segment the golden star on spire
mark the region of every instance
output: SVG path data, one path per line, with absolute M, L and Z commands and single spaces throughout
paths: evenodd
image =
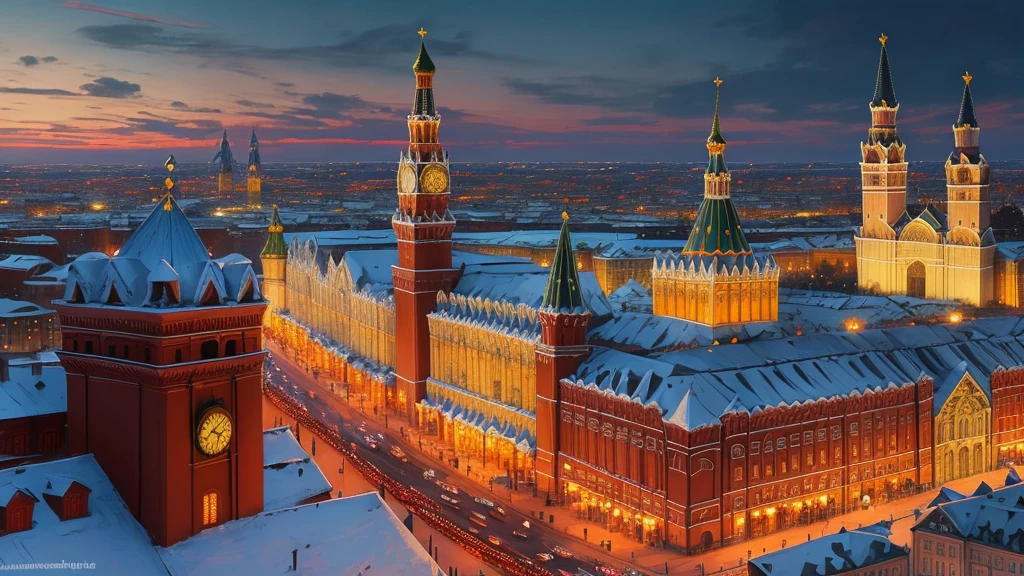
M 887 42 L 888 37 L 883 33 L 878 39 L 883 47 L 886 45 L 886 40 Z
M 417 33 L 421 36 L 421 41 L 427 34 L 427 32 L 422 26 Z
M 564 211 L 563 211 L 562 215 L 562 219 L 564 220 L 568 220 L 569 219 L 569 215 L 568 212 Z
M 720 85 L 724 82 L 719 78 L 721 77 L 715 77 L 717 78 L 713 81 L 716 86 L 716 87 L 720 87 Z
M 970 72 L 965 71 L 965 75 L 961 77 L 966 82 L 964 83 L 969 85 L 973 77 L 968 73 Z

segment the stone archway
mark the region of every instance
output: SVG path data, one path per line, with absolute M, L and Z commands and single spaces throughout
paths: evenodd
M 926 269 L 924 264 L 920 261 L 914 261 L 907 269 L 907 295 L 913 297 L 924 298 L 926 290 Z

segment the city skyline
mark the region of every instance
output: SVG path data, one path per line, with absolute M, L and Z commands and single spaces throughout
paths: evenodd
M 429 11 L 400 1 L 383 7 L 351 7 L 311 1 L 286 14 L 269 2 L 180 3 L 69 1 L 6 7 L 11 30 L 0 46 L 0 143 L 4 163 L 148 163 L 172 150 L 182 162 L 209 161 L 225 128 L 236 151 L 243 149 L 253 125 L 258 131 L 265 161 L 389 161 L 406 138 L 404 122 L 413 87 L 412 61 L 421 25 L 437 67 L 437 100 L 448 142 L 460 161 L 669 161 L 700 161 L 714 101 L 713 77 L 723 77 L 722 121 L 735 161 L 852 161 L 871 121 L 867 106 L 873 86 L 881 31 L 888 35 L 893 79 L 901 105 L 900 123 L 911 161 L 940 161 L 948 152 L 965 68 L 973 75 L 979 122 L 985 129 L 985 147 L 992 160 L 1021 158 L 1024 109 L 1010 30 L 1023 11 L 1011 5 L 997 7 L 986 29 L 950 52 L 947 39 L 962 37 L 963 25 L 937 3 L 892 7 L 882 22 L 871 11 L 853 7 L 816 7 L 796 0 L 761 4 L 739 2 L 706 17 L 699 4 L 652 3 L 641 10 L 623 11 L 599 4 L 543 6 L 527 2 L 510 7 L 439 5 Z

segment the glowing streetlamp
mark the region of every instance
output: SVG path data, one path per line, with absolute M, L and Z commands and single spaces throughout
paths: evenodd
M 948 320 L 952 324 L 958 324 L 963 320 L 961 313 L 955 311 L 949 314 Z
M 848 332 L 856 332 L 862 329 L 863 326 L 860 320 L 856 318 L 851 318 L 845 321 L 845 327 Z

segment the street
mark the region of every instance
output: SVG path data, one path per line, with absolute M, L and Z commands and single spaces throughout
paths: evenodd
M 448 469 L 440 460 L 434 460 L 397 438 L 394 430 L 387 430 L 372 419 L 364 416 L 314 381 L 304 368 L 297 366 L 275 343 L 268 343 L 272 356 L 268 364 L 270 380 L 304 406 L 309 415 L 324 423 L 335 427 L 345 441 L 355 445 L 359 454 L 385 474 L 422 493 L 445 507 L 448 519 L 491 545 L 539 564 L 554 572 L 562 569 L 574 574 L 578 567 L 595 573 L 594 552 L 542 523 L 510 507 L 497 503 L 494 495 L 479 485 Z M 573 558 L 563 558 L 553 552 L 557 545 L 572 553 Z M 403 462 L 390 453 L 396 445 L 403 451 L 407 462 Z M 364 437 L 371 437 L 377 446 L 375 450 L 369 447 Z M 543 562 L 539 554 L 551 554 L 552 560 Z M 481 499 L 495 503 L 494 508 L 476 500 Z M 434 474 L 432 478 L 423 476 L 425 472 Z M 442 489 L 442 483 L 448 486 L 448 490 Z

